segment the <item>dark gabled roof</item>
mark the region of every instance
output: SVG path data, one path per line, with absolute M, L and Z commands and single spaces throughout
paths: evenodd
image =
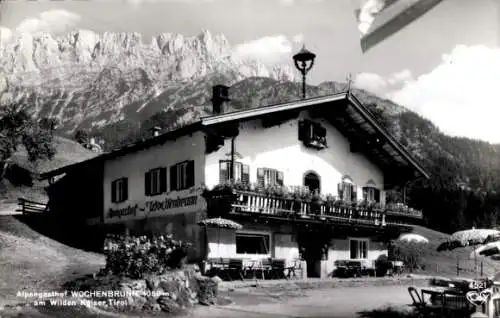
M 388 152 L 392 156 L 396 156 L 410 165 L 424 177 L 429 178 L 429 176 L 416 160 L 409 154 L 407 150 L 384 129 L 376 120 L 370 112 L 353 94 L 343 93 L 330 95 L 274 105 L 231 112 L 203 117 L 199 120 L 183 127 L 146 140 L 140 141 L 126 147 L 106 153 L 94 158 L 75 164 L 67 166 L 42 174 L 39 178 L 44 179 L 56 176 L 83 165 L 96 163 L 115 158 L 130 153 L 142 150 L 191 133 L 201 130 L 207 127 L 233 121 L 248 120 L 260 117 L 269 114 L 311 107 L 323 104 L 341 101 L 349 101 L 356 113 L 358 117 L 363 119 L 362 123 L 355 124 L 368 126 L 369 130 L 373 131 L 385 139 L 389 148 Z

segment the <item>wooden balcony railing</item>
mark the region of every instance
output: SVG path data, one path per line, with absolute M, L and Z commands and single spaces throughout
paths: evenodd
M 411 213 L 405 213 L 401 207 L 397 210 L 392 211 L 390 204 L 384 207 L 374 208 L 367 206 L 358 206 L 351 204 L 335 204 L 331 202 L 310 202 L 293 199 L 275 197 L 256 192 L 233 189 L 230 197 L 226 194 L 213 194 L 208 201 L 219 200 L 229 200 L 226 204 L 230 212 L 243 213 L 255 213 L 283 217 L 291 217 L 305 219 L 320 219 L 324 220 L 328 219 L 333 221 L 359 223 L 383 226 L 387 224 L 408 224 L 408 217 L 415 219 L 421 219 L 422 215 L 420 211 L 410 209 Z M 404 219 L 399 217 L 404 215 Z

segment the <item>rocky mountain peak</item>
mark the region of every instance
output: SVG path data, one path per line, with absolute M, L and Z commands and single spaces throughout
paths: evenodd
M 162 33 L 147 39 L 139 33 L 115 32 L 96 32 L 89 30 L 76 30 L 63 35 L 55 35 L 47 33 L 27 34 L 14 34 L 2 43 L 0 50 L 0 70 L 7 75 L 0 80 L 0 101 L 21 101 L 33 115 L 54 117 L 63 123 L 64 129 L 71 130 L 83 126 L 100 126 L 129 117 L 133 114 L 148 114 L 172 108 L 171 96 L 195 94 L 193 82 L 212 85 L 221 80 L 228 85 L 249 77 L 267 77 L 281 81 L 295 80 L 297 75 L 291 64 L 264 63 L 257 58 L 248 57 L 243 60 L 236 57 L 234 48 L 223 34 L 216 34 L 204 29 L 198 35 L 190 36 L 174 33 Z M 193 99 L 188 105 L 203 103 L 203 99 Z

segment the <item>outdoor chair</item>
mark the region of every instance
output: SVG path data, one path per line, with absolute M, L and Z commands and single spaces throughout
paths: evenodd
M 230 271 L 229 267 L 230 263 L 230 259 L 228 258 L 220 258 L 219 264 L 220 271 L 219 269 L 220 276 L 218 277 L 223 278 L 225 278 L 224 277 L 229 280 L 232 280 L 232 278 L 230 275 Z
M 261 273 L 263 279 L 265 279 L 266 275 L 271 269 L 271 260 L 268 258 L 263 258 L 260 264 L 260 268 L 258 269 Z
M 296 270 L 301 270 L 301 261 L 296 259 L 294 260 L 292 260 L 291 265 L 287 268 L 288 272 L 286 276 L 287 278 L 288 279 L 297 278 Z
M 231 274 L 236 274 L 243 282 L 244 278 L 244 274 L 243 261 L 242 259 L 231 259 L 229 260 L 228 269 L 228 276 L 232 278 Z
M 286 261 L 283 259 L 272 259 L 271 263 L 271 267 L 269 275 L 271 279 L 275 278 L 276 279 L 280 279 L 287 278 L 285 274 L 286 266 Z
M 430 304 L 426 304 L 419 294 L 415 287 L 408 287 L 408 291 L 413 302 L 412 304 L 415 308 L 419 317 L 423 318 L 432 317 L 442 317 L 441 312 L 442 314 L 442 306 L 439 306 Z

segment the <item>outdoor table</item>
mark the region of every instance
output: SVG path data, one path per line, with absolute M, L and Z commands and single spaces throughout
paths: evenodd
M 251 260 L 246 260 L 246 263 L 245 270 L 251 271 L 253 276 L 251 277 L 254 279 L 256 279 L 256 272 L 260 270 L 263 270 L 262 261 L 257 259 L 249 259 Z M 265 278 L 265 277 L 263 274 L 262 277 L 263 281 Z

